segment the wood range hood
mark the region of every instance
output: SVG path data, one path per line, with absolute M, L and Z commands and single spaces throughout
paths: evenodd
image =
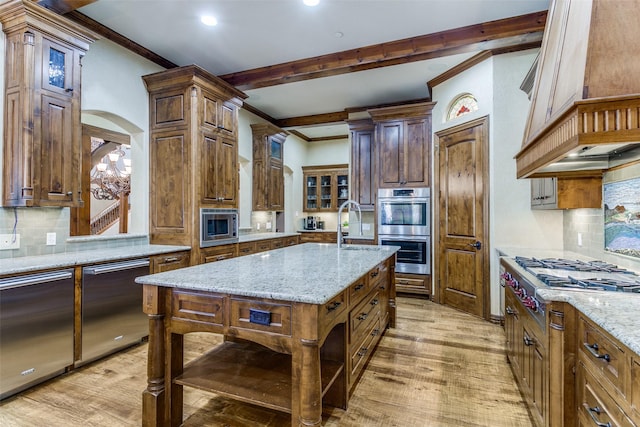
M 640 42 L 640 0 L 617 1 L 605 0 L 553 0 L 549 9 L 532 96 L 532 103 L 524 134 L 522 149 L 515 157 L 518 178 L 588 175 L 596 176 L 613 167 L 640 160 Z

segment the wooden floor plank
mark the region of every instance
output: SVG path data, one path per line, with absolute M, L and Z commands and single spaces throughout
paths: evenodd
M 504 332 L 501 327 L 424 299 L 398 297 L 397 327 L 386 332 L 354 391 L 347 410 L 329 409 L 323 418 L 323 425 L 329 427 L 415 427 L 481 426 L 528 427 L 532 425 L 525 406 L 506 361 Z M 141 394 L 146 386 L 146 367 L 147 345 L 142 344 L 49 381 L 0 403 L 0 427 L 104 427 L 141 425 Z M 259 427 L 278 427 L 288 425 L 290 419 L 287 414 L 254 406 L 185 387 L 184 400 L 185 427 Z M 190 360 L 220 342 L 220 336 L 209 334 L 190 334 L 185 337 L 185 360 Z

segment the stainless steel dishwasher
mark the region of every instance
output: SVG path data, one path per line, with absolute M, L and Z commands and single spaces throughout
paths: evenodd
M 0 400 L 63 372 L 73 364 L 74 342 L 74 269 L 32 274 L 0 279 Z
M 148 336 L 148 316 L 142 312 L 142 286 L 134 282 L 136 277 L 149 274 L 149 258 L 131 260 L 84 267 L 82 279 L 82 345 L 81 358 L 75 365 L 81 365 L 141 341 L 143 337 Z

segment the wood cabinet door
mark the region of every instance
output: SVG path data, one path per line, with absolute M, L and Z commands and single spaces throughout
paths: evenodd
M 363 210 L 374 210 L 376 201 L 375 196 L 377 188 L 374 171 L 374 141 L 374 128 L 371 123 L 367 128 L 360 130 L 353 130 L 351 136 L 351 178 L 350 182 L 351 190 L 351 198 L 358 202 Z
M 268 201 L 268 209 L 273 210 L 280 211 L 284 209 L 284 174 L 282 162 L 277 160 L 272 159 L 269 163 L 268 176 L 268 189 L 266 190 Z
M 256 158 L 254 154 L 253 166 L 252 169 L 253 170 L 252 185 L 252 205 L 254 211 L 262 211 L 267 210 L 267 188 L 268 184 L 266 179 L 263 178 L 266 176 L 266 169 L 265 161 L 260 158 Z
M 34 177 L 39 177 L 39 192 L 33 195 L 39 199 L 39 205 L 68 206 L 78 206 L 82 203 L 74 203 L 80 200 L 81 191 L 80 182 L 80 169 L 81 155 L 80 138 L 74 134 L 74 107 L 72 99 L 55 96 L 41 95 L 41 144 L 36 144 L 36 152 L 34 152 L 34 161 L 40 159 L 40 164 L 34 164 Z
M 172 132 L 160 132 L 152 134 L 150 141 L 150 216 L 151 240 L 155 243 L 166 243 L 192 245 L 189 238 L 190 226 L 190 218 L 188 212 L 191 212 L 191 190 L 190 171 L 192 166 L 190 156 L 190 141 L 185 132 L 179 131 Z
M 402 149 L 403 151 L 402 155 L 403 161 L 401 165 L 401 180 L 400 184 L 412 187 L 426 187 L 430 186 L 430 126 L 429 127 L 430 119 L 424 118 L 418 118 L 405 121 L 403 144 Z
M 404 128 L 402 121 L 391 121 L 378 124 L 377 134 L 378 140 L 378 154 L 379 188 L 391 188 L 400 186 L 403 178 L 401 174 L 401 168 L 404 161 L 404 153 L 402 149 L 403 130 Z
M 204 132 L 201 141 L 202 147 L 200 160 L 202 173 L 201 180 L 201 199 L 203 204 L 218 205 L 232 207 L 236 207 L 237 203 L 238 174 L 237 165 L 237 146 L 234 140 L 228 139 L 209 132 Z

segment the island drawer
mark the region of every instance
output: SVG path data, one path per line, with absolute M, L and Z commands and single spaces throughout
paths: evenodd
M 350 387 L 355 383 L 368 358 L 372 353 L 380 334 L 380 329 L 379 318 L 376 318 L 374 322 L 372 322 L 365 334 L 361 337 L 356 346 L 354 346 L 350 354 Z
M 377 287 L 383 282 L 387 279 L 388 269 L 386 263 L 381 263 L 369 272 L 369 290 Z
M 350 343 L 352 344 L 359 341 L 359 337 L 364 333 L 373 320 L 379 318 L 380 309 L 378 292 L 372 292 L 367 298 L 350 313 Z
M 174 289 L 172 292 L 172 318 L 193 320 L 210 324 L 222 325 L 224 321 L 224 297 L 193 291 L 184 291 Z
M 359 304 L 366 295 L 369 289 L 367 277 L 363 276 L 354 283 L 349 287 L 349 299 L 351 306 Z
M 258 300 L 251 300 L 235 298 L 231 298 L 230 303 L 230 326 L 240 328 L 267 332 L 289 336 L 291 335 L 291 316 L 292 308 L 290 304 L 278 303 L 271 303 Z
M 333 298 L 328 303 L 324 304 L 320 314 L 322 317 L 321 323 L 325 326 L 329 326 L 333 324 L 334 319 L 335 319 L 346 310 L 347 306 L 346 301 L 346 291 L 344 291 L 339 294 Z
M 626 392 L 625 387 L 627 374 L 626 358 L 624 350 L 608 337 L 597 327 L 583 317 L 580 317 L 578 324 L 578 341 L 580 349 L 584 354 L 586 360 L 587 360 L 608 379 L 618 393 L 622 396 L 626 397 Z

